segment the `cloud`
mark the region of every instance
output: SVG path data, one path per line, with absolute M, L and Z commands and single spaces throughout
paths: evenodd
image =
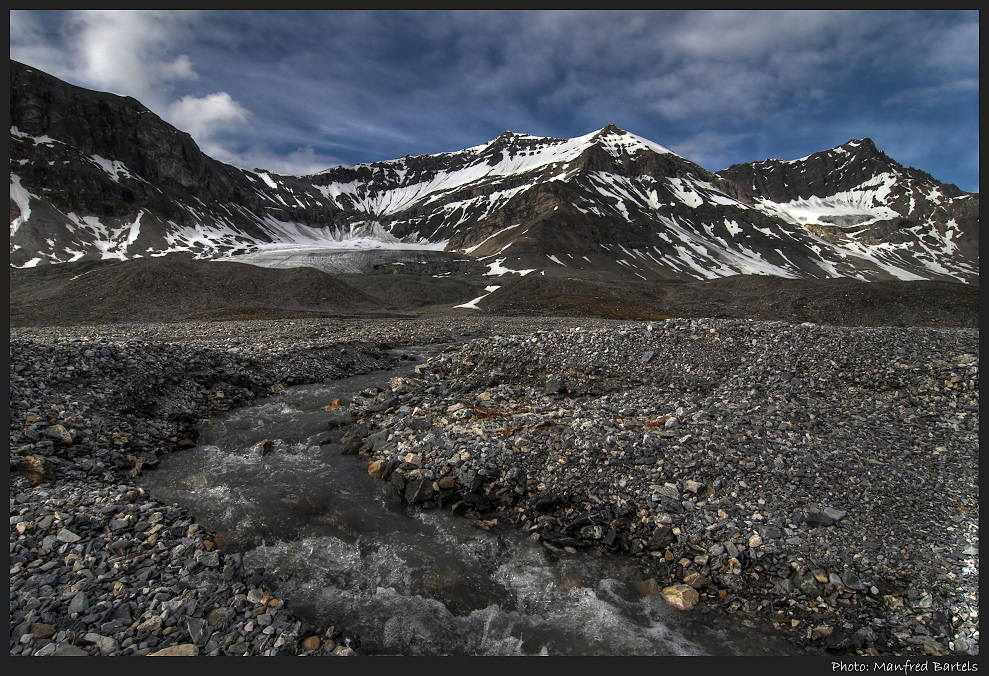
M 359 162 L 456 149 L 489 140 L 504 130 L 572 138 L 612 123 L 671 147 L 683 138 L 684 155 L 703 164 L 762 159 L 762 154 L 797 157 L 861 135 L 874 136 L 893 120 L 965 119 L 964 129 L 977 135 L 978 41 L 978 12 L 856 11 L 249 11 L 181 12 L 11 12 L 11 56 L 76 84 L 132 95 L 190 134 L 218 160 L 281 171 L 275 151 L 285 150 L 294 173 L 307 173 L 316 163 Z
M 225 92 L 218 92 L 202 97 L 185 96 L 168 106 L 167 116 L 177 127 L 191 134 L 194 138 L 206 140 L 211 139 L 215 134 L 229 131 L 233 128 L 247 123 L 250 118 L 250 112 L 235 101 Z
M 219 139 L 247 125 L 251 118 L 250 112 L 227 92 L 221 91 L 202 96 L 181 93 L 179 86 L 199 79 L 192 56 L 183 52 L 184 47 L 195 49 L 196 26 L 202 15 L 195 11 L 141 10 L 79 10 L 38 14 L 11 11 L 11 57 L 24 55 L 27 61 L 63 79 L 94 89 L 134 97 L 180 129 L 189 133 L 213 156 L 235 156 Z
M 197 12 L 152 10 L 80 10 L 63 13 L 60 31 L 67 53 L 72 56 L 73 79 L 83 81 L 91 87 L 137 98 L 151 107 L 164 105 L 167 101 L 169 83 L 197 78 L 191 57 L 178 51 L 197 16 Z
M 307 175 L 314 174 L 329 168 L 345 164 L 343 160 L 331 154 L 318 152 L 310 145 L 298 147 L 293 150 L 287 151 L 272 148 L 262 144 L 252 144 L 240 150 L 232 150 L 218 145 L 214 147 L 203 147 L 204 151 L 213 158 L 234 166 L 247 169 L 263 169 L 283 175 Z

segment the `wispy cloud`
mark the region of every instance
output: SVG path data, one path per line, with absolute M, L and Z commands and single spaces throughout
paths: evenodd
M 11 12 L 11 56 L 75 83 L 134 96 L 194 137 L 219 158 L 252 167 L 279 161 L 309 172 L 310 162 L 365 161 L 456 149 L 488 140 L 504 130 L 571 137 L 614 123 L 669 147 L 696 148 L 699 155 L 733 162 L 761 159 L 760 153 L 800 156 L 863 134 L 876 137 L 893 122 L 924 124 L 930 136 L 950 136 L 934 113 L 978 135 L 978 12 L 852 11 L 433 11 L 229 11 Z M 962 146 L 957 152 L 977 156 L 977 148 Z

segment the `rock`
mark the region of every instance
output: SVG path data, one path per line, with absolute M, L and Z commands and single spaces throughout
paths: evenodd
M 29 629 L 32 635 L 36 639 L 44 639 L 49 638 L 55 634 L 55 627 L 46 623 L 32 623 Z
M 672 529 L 669 525 L 662 525 L 655 528 L 646 545 L 646 549 L 650 551 L 655 551 L 664 549 L 677 542 L 677 537 L 673 534 Z
M 316 636 L 310 636 L 300 641 L 299 645 L 301 650 L 309 652 L 320 649 L 322 642 L 320 638 Z
M 693 571 L 686 574 L 683 579 L 684 583 L 696 589 L 700 589 L 706 587 L 710 582 L 709 578 L 695 571 Z
M 149 656 L 199 656 L 199 648 L 193 644 L 178 644 L 176 645 L 170 646 L 155 652 L 149 653 Z
M 557 377 L 552 377 L 546 380 L 544 388 L 544 393 L 549 395 L 562 393 L 566 391 L 566 389 L 562 379 Z
M 45 456 L 35 455 L 28 455 L 16 459 L 17 465 L 15 471 L 26 477 L 32 485 L 38 485 L 43 481 L 51 478 L 55 471 L 55 463 Z
M 71 615 L 81 613 L 89 608 L 89 601 L 85 592 L 79 590 L 72 598 L 67 608 L 67 612 Z
M 808 570 L 802 574 L 796 571 L 791 578 L 791 583 L 802 593 L 806 596 L 813 599 L 820 595 L 821 590 L 813 573 Z
M 89 652 L 79 647 L 69 644 L 65 644 L 56 648 L 51 654 L 51 656 L 89 656 Z
M 865 589 L 865 586 L 857 575 L 850 569 L 846 569 L 841 576 L 841 583 L 846 587 L 857 591 L 861 591 Z
M 102 654 L 106 655 L 115 652 L 118 647 L 117 641 L 111 637 L 104 636 L 100 634 L 90 632 L 84 635 L 83 640 L 92 643 L 97 646 Z
M 420 478 L 409 481 L 405 487 L 404 492 L 404 496 L 407 502 L 414 504 L 424 502 L 430 499 L 434 495 L 434 491 L 431 480 Z
M 72 444 L 73 440 L 72 434 L 61 424 L 56 424 L 46 428 L 43 433 L 45 437 L 62 443 L 68 446 Z
M 694 588 L 686 584 L 679 584 L 670 586 L 664 588 L 662 592 L 665 600 L 675 607 L 681 610 L 689 610 L 695 606 L 699 601 L 699 594 Z
M 197 646 L 201 646 L 205 645 L 208 635 L 208 621 L 202 618 L 190 617 L 186 617 L 185 621 L 187 629 L 192 640 Z
M 82 539 L 80 536 L 66 528 L 60 529 L 56 535 L 56 539 L 60 542 L 67 543 L 74 543 L 78 542 Z
M 388 461 L 383 459 L 373 460 L 368 466 L 368 473 L 372 478 L 379 479 L 386 479 L 386 469 L 388 465 Z
M 548 513 L 566 505 L 566 499 L 561 495 L 554 493 L 544 493 L 538 497 L 532 508 L 537 512 Z
M 834 519 L 822 512 L 816 511 L 810 511 L 802 516 L 801 521 L 811 527 L 818 526 L 829 526 L 834 524 Z

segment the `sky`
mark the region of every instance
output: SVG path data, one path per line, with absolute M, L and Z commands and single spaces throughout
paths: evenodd
M 711 170 L 769 158 L 795 159 L 866 136 L 891 158 L 972 192 L 979 191 L 979 15 L 977 11 L 843 11 L 367 10 L 267 11 L 256 10 L 10 10 L 10 57 L 76 85 L 133 97 L 174 126 L 191 134 L 206 154 L 233 165 L 290 174 L 311 174 L 330 167 L 459 150 L 490 141 L 505 131 L 561 138 L 581 136 L 611 124 L 655 142 Z

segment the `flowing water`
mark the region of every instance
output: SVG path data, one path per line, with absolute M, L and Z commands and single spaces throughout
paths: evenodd
M 444 511 L 408 508 L 387 483 L 367 476 L 367 458 L 343 455 L 339 441 L 351 399 L 368 386 L 381 386 L 414 368 L 410 366 L 321 384 L 292 387 L 251 407 L 224 414 L 203 428 L 197 448 L 167 455 L 159 468 L 143 476 L 154 497 L 189 507 L 202 525 L 214 531 L 225 552 L 243 551 L 246 568 L 260 568 L 299 617 L 321 627 L 335 625 L 358 634 L 365 655 L 692 655 L 801 654 L 786 643 L 733 622 L 703 623 L 667 605 L 651 581 L 643 579 L 635 563 L 627 558 L 586 553 L 560 555 L 529 539 L 511 526 L 486 530 L 470 519 Z

